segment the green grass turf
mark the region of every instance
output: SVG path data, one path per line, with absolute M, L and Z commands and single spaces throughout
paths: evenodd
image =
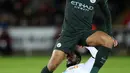
M 44 56 L 42 57 L 10 57 L 2 58 L 1 56 L 0 61 L 0 73 L 40 73 L 41 69 L 46 65 L 49 59 L 49 57 Z M 130 58 L 128 57 L 110 57 L 106 63 L 100 71 L 99 73 L 130 73 Z M 65 69 L 65 60 L 58 68 L 54 73 L 62 73 Z M 83 57 L 83 61 L 81 62 L 85 62 L 88 58 L 89 57 L 85 58 L 87 57 Z

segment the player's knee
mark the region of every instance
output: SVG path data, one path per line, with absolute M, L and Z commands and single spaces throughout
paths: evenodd
M 113 39 L 110 37 L 102 36 L 101 39 L 102 40 L 101 45 L 108 48 L 112 48 L 114 43 Z

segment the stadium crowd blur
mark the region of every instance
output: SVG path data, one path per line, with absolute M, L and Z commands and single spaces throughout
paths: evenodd
M 51 26 L 55 26 L 59 28 L 58 31 L 60 31 L 60 28 L 63 21 L 64 14 L 65 0 L 0 0 L 0 26 L 2 30 L 0 30 L 1 31 L 8 33 L 7 31 L 8 27 L 27 27 L 34 27 L 32 26 L 38 27 Z M 130 28 L 130 1 L 128 0 L 108 0 L 110 9 L 112 14 L 113 26 L 121 28 L 128 27 Z M 103 23 L 102 20 L 102 15 L 99 11 L 94 17 L 94 19 L 93 24 L 97 25 L 101 25 Z M 8 40 L 5 40 L 9 43 L 7 44 L 11 43 L 11 39 L 10 39 L 9 35 L 3 34 L 1 34 L 1 39 L 2 37 L 2 35 L 6 35 Z M 57 34 L 56 37 L 54 38 L 57 38 Z M 10 44 L 9 47 L 11 47 Z M 1 50 L 1 45 L 0 48 Z M 1 40 L 0 42 L 1 44 Z M 11 51 L 10 49 L 9 51 Z
M 65 0 L 0 0 L 0 13 L 1 21 L 4 20 L 6 21 L 4 22 L 8 22 L 8 26 L 56 26 L 54 25 L 59 26 L 61 24 L 63 19 L 64 13 Z M 112 14 L 113 22 L 117 22 L 115 21 L 120 19 L 117 19 L 125 13 L 126 16 L 130 15 L 129 12 L 129 2 L 130 4 L 129 0 L 121 0 L 123 1 L 115 0 L 108 0 L 110 8 Z M 127 25 L 130 18 L 129 17 L 125 17 L 124 19 L 124 23 L 126 23 L 123 25 Z M 100 15 L 99 13 L 96 17 L 98 18 Z M 126 15 L 127 12 L 128 15 Z M 100 20 L 95 20 L 98 21 Z

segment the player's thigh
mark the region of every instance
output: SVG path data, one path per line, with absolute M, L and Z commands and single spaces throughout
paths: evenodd
M 106 33 L 101 31 L 97 31 L 91 35 L 86 39 L 86 43 L 91 46 L 101 46 L 99 45 L 103 46 L 108 47 L 110 48 L 113 44 L 114 40 L 113 42 L 113 38 Z

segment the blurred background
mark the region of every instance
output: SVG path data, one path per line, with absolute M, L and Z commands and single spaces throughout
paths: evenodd
M 0 73 L 40 73 L 41 68 L 46 65 L 51 55 L 52 50 L 57 38 L 59 37 L 59 33 L 60 33 L 64 15 L 65 0 L 0 0 Z M 130 52 L 130 1 L 128 0 L 108 0 L 109 6 L 111 12 L 112 18 L 113 28 L 113 32 L 114 38 L 118 40 L 119 45 L 115 48 L 112 51 L 111 57 L 108 61 L 103 68 L 100 73 L 110 73 L 130 73 L 130 69 L 129 71 L 130 65 L 130 58 L 129 60 Z M 104 17 L 100 11 L 96 8 L 97 13 L 94 16 L 93 25 L 95 26 L 99 26 L 103 24 L 104 23 L 103 21 Z M 87 60 L 89 56 L 89 52 L 84 50 L 80 52 L 85 52 L 83 57 L 83 61 Z M 61 66 L 55 73 L 61 73 L 65 68 L 65 61 Z M 114 66 L 112 65 L 115 64 Z

